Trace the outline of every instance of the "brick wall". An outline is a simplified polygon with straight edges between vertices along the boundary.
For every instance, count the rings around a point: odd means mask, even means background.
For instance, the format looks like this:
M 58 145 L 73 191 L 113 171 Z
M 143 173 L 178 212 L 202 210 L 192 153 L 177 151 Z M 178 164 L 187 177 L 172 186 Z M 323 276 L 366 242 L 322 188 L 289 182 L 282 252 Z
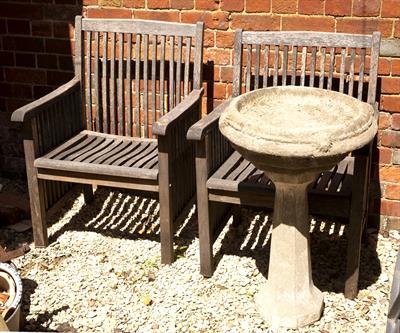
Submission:
M 375 153 L 370 210 L 375 219 L 381 222 L 381 226 L 400 228 L 400 55 L 400 51 L 396 50 L 400 37 L 400 0 L 189 0 L 83 0 L 83 15 L 87 17 L 130 18 L 153 19 L 193 23 L 199 20 L 206 22 L 204 61 L 213 63 L 205 66 L 204 77 L 207 82 L 214 81 L 213 85 L 209 85 L 207 93 L 213 97 L 215 105 L 232 93 L 232 50 L 235 28 L 241 28 L 251 30 L 310 30 L 355 33 L 370 33 L 376 30 L 381 32 L 385 42 L 390 41 L 395 43 L 395 47 L 384 52 L 379 61 L 380 87 L 380 110 L 379 131 Z M 69 29 L 61 29 L 62 22 L 65 26 L 72 21 L 72 16 L 81 9 L 74 0 L 25 0 L 37 16 L 31 17 L 18 16 L 18 10 L 10 8 L 19 1 L 0 1 L 1 6 L 6 3 L 9 9 L 4 12 L 3 7 L 0 20 L 0 31 L 3 35 L 2 49 L 9 44 L 3 42 L 11 35 L 17 40 L 21 34 L 37 40 L 42 47 L 37 50 L 37 43 L 33 43 L 29 52 L 25 49 L 19 50 L 18 42 L 13 42 L 14 48 L 2 51 L 13 53 L 12 59 L 0 73 L 0 83 L 17 92 L 7 92 L 15 97 L 0 100 L 0 108 L 11 111 L 15 107 L 66 80 L 70 72 L 61 64 L 66 56 L 61 51 L 67 49 Z M 50 56 L 56 67 L 41 69 L 38 58 L 42 56 Z M 24 62 L 22 67 L 34 82 L 28 83 L 12 71 L 20 71 L 22 57 Z M 64 48 L 46 47 L 50 41 L 66 44 Z M 63 17 L 63 10 L 55 10 L 55 15 L 48 15 L 49 8 L 65 8 L 67 14 Z M 33 53 L 36 63 L 28 62 Z M 14 20 L 21 20 L 22 24 L 13 24 Z M 16 56 L 21 52 L 27 57 Z M 18 96 L 24 91 L 24 98 Z M 64 34 L 58 35 L 60 28 Z M 54 77 L 59 71 L 61 76 Z M 52 27 L 47 30 L 44 26 Z M 10 85 L 10 78 L 14 83 Z M 212 108 L 208 105 L 208 112 Z

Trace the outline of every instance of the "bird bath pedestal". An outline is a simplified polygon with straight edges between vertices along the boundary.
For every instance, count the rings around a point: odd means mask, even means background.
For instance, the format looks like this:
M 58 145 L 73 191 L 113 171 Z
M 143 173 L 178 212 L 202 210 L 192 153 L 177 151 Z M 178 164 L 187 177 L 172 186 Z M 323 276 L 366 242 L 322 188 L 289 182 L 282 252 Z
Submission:
M 267 88 L 253 91 L 235 98 L 221 115 L 219 126 L 223 135 L 228 138 L 236 150 L 261 170 L 274 182 L 276 190 L 274 206 L 273 227 L 268 276 L 267 282 L 255 297 L 256 304 L 262 316 L 274 327 L 280 326 L 296 328 L 312 323 L 320 318 L 323 308 L 323 296 L 321 291 L 313 285 L 309 241 L 309 225 L 310 221 L 308 213 L 307 186 L 314 181 L 320 172 L 330 169 L 350 152 L 363 146 L 372 140 L 377 130 L 377 122 L 371 105 L 340 93 L 314 88 L 292 86 Z

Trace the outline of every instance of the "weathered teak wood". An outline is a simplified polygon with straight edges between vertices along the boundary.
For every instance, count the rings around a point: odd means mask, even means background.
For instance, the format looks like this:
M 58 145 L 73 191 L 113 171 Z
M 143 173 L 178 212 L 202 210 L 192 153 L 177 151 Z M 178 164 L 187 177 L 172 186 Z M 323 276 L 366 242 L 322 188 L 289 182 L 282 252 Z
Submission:
M 201 111 L 202 84 L 203 24 L 181 24 L 155 21 L 100 19 L 88 19 L 77 16 L 75 26 L 76 36 L 75 78 L 48 95 L 14 112 L 11 120 L 24 123 L 24 144 L 30 195 L 34 238 L 36 246 L 47 246 L 46 212 L 71 186 L 64 183 L 81 183 L 86 203 L 93 199 L 92 185 L 100 185 L 133 189 L 158 195 L 160 202 L 160 219 L 161 257 L 163 263 L 170 263 L 174 260 L 173 235 L 178 223 L 191 207 L 195 193 L 194 147 L 185 137 L 190 126 L 200 119 Z M 171 48 L 166 51 L 166 44 Z
M 315 32 L 251 32 L 236 30 L 233 57 L 234 61 L 233 97 L 261 86 L 294 85 L 309 86 L 338 91 L 352 96 L 375 106 L 380 35 L 377 31 L 371 35 L 361 35 Z M 263 174 L 231 148 L 228 142 L 221 135 L 218 129 L 218 119 L 228 102 L 222 104 L 204 118 L 191 127 L 186 137 L 196 142 L 196 169 L 201 273 L 206 276 L 212 276 L 214 269 L 212 245 L 218 235 L 215 226 L 218 222 L 212 212 L 216 203 L 223 204 L 227 207 L 231 204 L 249 205 L 272 208 L 274 196 L 274 186 Z M 352 298 L 356 296 L 358 289 L 358 283 L 361 234 L 367 218 L 367 198 L 370 172 L 371 154 L 371 143 L 364 154 L 354 154 L 338 164 L 335 168 L 320 175 L 309 191 L 310 213 L 341 217 L 349 219 L 349 237 L 346 275 L 345 296 Z M 368 67 L 367 55 L 370 54 Z
M 388 315 L 386 333 L 396 333 L 400 331 L 400 252 L 399 250 L 397 257 L 396 265 L 395 266 L 390 296 Z

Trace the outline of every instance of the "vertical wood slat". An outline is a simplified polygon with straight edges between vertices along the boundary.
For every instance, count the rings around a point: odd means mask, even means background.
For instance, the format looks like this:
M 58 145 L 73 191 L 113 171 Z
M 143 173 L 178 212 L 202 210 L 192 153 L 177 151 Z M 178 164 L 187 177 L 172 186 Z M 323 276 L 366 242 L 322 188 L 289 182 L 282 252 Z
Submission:
M 148 35 L 144 33 L 143 38 L 143 83 L 144 88 L 143 93 L 143 101 L 144 123 L 144 129 L 143 133 L 146 138 L 148 137 L 148 124 L 149 126 L 148 117 L 148 48 L 149 50 L 148 43 Z
M 126 105 L 127 125 L 127 129 L 126 133 L 130 136 L 134 135 L 133 134 L 132 127 L 132 84 L 131 71 L 132 49 L 132 35 L 130 32 L 127 36 L 127 44 L 126 67 Z
M 135 88 L 136 106 L 135 115 L 136 135 L 137 137 L 141 137 L 140 111 L 140 74 L 141 52 L 141 35 L 137 33 L 136 38 L 136 44 L 135 65 Z
M 269 66 L 269 45 L 265 45 L 264 52 L 264 66 L 263 83 L 263 88 L 268 87 Z
M 103 32 L 103 39 L 102 70 L 102 99 L 103 105 L 102 110 L 103 130 L 105 133 L 109 133 L 108 118 L 108 91 L 107 87 L 108 83 L 107 75 L 108 47 L 108 34 L 107 32 Z
M 161 47 L 160 54 L 160 113 L 161 117 L 165 113 L 164 106 L 164 90 L 165 82 L 164 84 L 165 64 L 165 56 L 166 38 L 163 34 L 160 38 L 161 39 L 160 43 Z
M 95 32 L 95 36 L 94 41 L 95 39 L 94 50 L 94 80 L 95 98 L 96 130 L 96 131 L 100 131 L 102 130 L 101 125 L 101 108 L 99 86 L 99 36 L 100 32 Z
M 377 85 L 377 76 L 379 57 L 380 50 L 381 34 L 380 32 L 373 32 L 372 39 L 372 47 L 370 61 L 371 61 L 369 74 L 368 91 L 368 95 L 367 102 L 373 105 L 375 104 Z
M 253 45 L 249 44 L 247 46 L 247 55 L 246 74 L 246 92 L 249 92 L 251 89 L 250 84 L 251 86 L 251 70 L 252 46 Z
M 120 135 L 124 135 L 124 113 L 125 115 L 124 108 L 124 84 L 123 69 L 124 47 L 124 35 L 123 33 L 119 33 L 119 48 L 118 71 L 118 118 L 117 122 L 118 126 L 118 134 Z
M 274 69 L 273 82 L 273 86 L 277 86 L 278 82 L 279 60 L 279 45 L 275 45 L 274 50 Z
M 341 48 L 341 57 L 340 74 L 339 91 L 339 92 L 343 93 L 344 91 L 344 82 L 345 76 L 344 74 L 346 62 L 346 48 Z
M 292 51 L 292 66 L 291 81 L 291 85 L 295 85 L 296 81 L 296 76 L 297 62 L 297 58 L 298 46 L 294 45 Z
M 352 96 L 353 95 L 354 81 L 355 62 L 355 48 L 352 48 L 351 50 L 350 63 L 350 69 L 349 80 L 348 91 L 348 95 Z
M 305 85 L 306 66 L 307 51 L 307 47 L 303 47 L 302 50 L 301 67 L 301 76 L 300 85 L 303 86 Z
M 196 89 L 200 89 L 202 86 L 202 70 L 203 49 L 204 29 L 204 23 L 199 21 L 196 25 L 195 42 L 196 40 L 195 51 L 194 67 L 193 78 L 193 88 Z
M 334 68 L 335 60 L 335 48 L 331 48 L 330 55 L 329 69 L 328 78 L 327 89 L 330 90 L 332 89 L 332 84 Z
M 186 50 L 185 59 L 184 78 L 184 96 L 187 96 L 189 92 L 189 74 L 190 64 L 191 44 L 191 37 L 187 37 L 186 40 Z
M 92 130 L 92 105 L 91 84 L 91 76 L 92 78 L 91 71 L 91 31 L 87 31 L 86 36 L 86 85 L 85 89 L 86 91 L 87 113 L 87 128 L 88 130 Z
M 152 64 L 151 75 L 151 79 L 152 87 L 151 85 L 152 107 L 152 122 L 154 123 L 156 120 L 156 83 L 157 79 L 156 72 L 157 50 L 157 35 L 153 35 L 152 38 Z
M 319 87 L 319 88 L 323 88 L 324 82 L 324 74 L 325 70 L 324 65 L 325 67 L 326 48 L 324 47 L 322 47 L 321 50 L 320 67 Z
M 360 62 L 359 72 L 358 89 L 358 93 L 357 98 L 360 100 L 362 100 L 362 96 L 364 83 L 363 84 L 364 78 L 365 61 L 366 55 L 366 49 L 364 48 L 361 49 Z
M 254 89 L 258 89 L 259 87 L 259 82 L 260 64 L 260 44 L 256 44 L 256 57 L 255 70 L 255 74 Z
M 239 78 L 233 81 L 233 96 L 235 97 L 240 95 L 242 86 L 241 87 L 242 77 L 242 29 L 237 29 L 235 33 L 234 50 L 234 68 L 233 70 L 234 74 L 234 78 Z
M 288 45 L 284 45 L 283 59 L 282 64 L 282 85 L 285 86 L 286 86 L 287 82 L 287 73 L 288 59 L 288 55 L 289 47 Z
M 317 49 L 315 46 L 313 47 L 312 48 L 310 70 L 310 81 L 309 85 L 310 87 L 314 87 L 315 70 L 316 66 L 316 59 Z
M 116 106 L 115 100 L 116 102 L 115 95 L 115 57 L 116 37 L 116 33 L 111 33 L 110 50 L 110 88 L 109 86 L 110 94 L 110 131 L 112 134 L 116 134 L 115 117 L 116 119 L 116 111 L 115 104 Z
M 181 79 L 182 59 L 182 36 L 178 36 L 177 39 L 177 60 L 176 79 L 176 105 L 180 104 L 181 98 Z
M 174 67 L 175 63 L 174 58 L 174 36 L 170 36 L 170 50 L 169 69 L 169 111 L 173 109 L 174 105 Z

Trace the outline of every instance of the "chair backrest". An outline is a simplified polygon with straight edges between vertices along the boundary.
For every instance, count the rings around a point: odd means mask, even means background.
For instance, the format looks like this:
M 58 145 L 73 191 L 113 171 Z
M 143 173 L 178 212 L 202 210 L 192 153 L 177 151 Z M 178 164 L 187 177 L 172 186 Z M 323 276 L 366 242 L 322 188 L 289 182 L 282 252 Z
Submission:
M 360 35 L 318 32 L 297 32 L 293 31 L 271 32 L 250 32 L 237 30 L 235 35 L 233 96 L 237 96 L 245 91 L 271 86 L 284 85 L 295 85 L 317 87 L 346 93 L 361 100 L 374 104 L 376 99 L 377 71 L 380 42 L 380 32 L 375 32 L 371 35 Z
M 89 130 L 126 136 L 151 137 L 151 126 L 153 122 L 177 105 L 191 90 L 200 88 L 202 83 L 202 73 L 203 23 L 191 24 L 184 24 L 145 20 L 121 19 L 89 19 L 78 16 L 76 20 L 76 40 L 75 73 L 81 77 L 83 102 L 86 115 L 86 126 Z

